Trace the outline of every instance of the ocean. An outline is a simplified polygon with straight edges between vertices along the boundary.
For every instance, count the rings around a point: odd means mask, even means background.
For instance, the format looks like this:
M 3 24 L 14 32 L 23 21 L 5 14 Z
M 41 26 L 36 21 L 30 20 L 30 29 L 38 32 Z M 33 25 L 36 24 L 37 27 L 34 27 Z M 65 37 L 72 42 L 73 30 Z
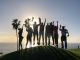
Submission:
M 16 46 L 17 48 L 17 44 L 15 43 L 0 43 L 0 52 L 4 53 L 1 55 L 3 55 L 16 51 L 17 50 Z M 68 49 L 73 49 L 78 48 L 78 44 L 80 47 L 80 44 L 78 43 L 68 43 Z M 59 47 L 60 49 L 61 45 L 59 42 Z

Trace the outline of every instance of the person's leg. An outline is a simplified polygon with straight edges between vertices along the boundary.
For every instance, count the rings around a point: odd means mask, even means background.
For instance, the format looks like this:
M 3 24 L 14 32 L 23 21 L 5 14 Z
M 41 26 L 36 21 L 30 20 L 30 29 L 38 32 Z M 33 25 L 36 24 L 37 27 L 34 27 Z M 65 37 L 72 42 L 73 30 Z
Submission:
M 66 41 L 65 39 L 65 49 L 67 49 L 67 40 L 65 36 Z
M 27 48 L 28 42 L 28 41 L 27 39 L 26 46 Z
M 44 46 L 44 32 L 42 32 L 42 34 L 43 44 Z
M 21 45 L 21 49 L 23 49 L 22 46 L 22 42 Z
M 38 31 L 37 34 L 37 45 L 39 41 L 38 36 Z
M 63 49 L 64 47 L 64 45 L 62 40 L 61 43 Z
M 23 49 L 22 46 L 22 39 L 21 42 L 21 49 Z
M 50 45 L 50 34 L 48 34 L 48 45 Z
M 54 36 L 52 32 L 52 36 L 53 46 L 54 44 Z
M 58 43 L 57 36 L 55 36 L 55 43 L 56 47 L 58 47 Z
M 21 36 L 21 49 L 23 49 L 22 44 L 23 36 Z
M 64 48 L 63 39 L 63 37 L 61 37 L 61 43 L 62 47 L 60 48 Z
M 35 32 L 33 35 L 33 46 L 35 43 Z
M 20 49 L 20 36 L 19 38 L 19 51 Z
M 32 47 L 32 37 L 30 37 L 30 47 Z
M 26 48 L 28 44 L 29 37 L 28 35 L 27 37 Z
M 58 48 L 58 35 L 56 35 L 56 45 Z
M 40 45 L 41 33 L 40 31 L 39 33 L 39 40 L 38 45 Z
M 45 33 L 45 43 L 47 46 L 47 33 Z

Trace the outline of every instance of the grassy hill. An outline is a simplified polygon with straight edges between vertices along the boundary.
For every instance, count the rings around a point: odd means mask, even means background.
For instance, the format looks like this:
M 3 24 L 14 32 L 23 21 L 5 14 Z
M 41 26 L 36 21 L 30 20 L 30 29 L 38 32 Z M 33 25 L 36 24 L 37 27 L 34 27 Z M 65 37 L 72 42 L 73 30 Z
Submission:
M 78 55 L 79 57 L 80 55 L 80 48 L 76 48 L 78 49 L 70 49 L 68 50 Z
M 53 47 L 51 46 L 39 46 L 35 47 L 29 48 L 19 51 L 16 51 L 8 54 L 1 57 L 0 60 L 80 60 L 80 57 L 73 53 L 67 50 L 62 49 Z

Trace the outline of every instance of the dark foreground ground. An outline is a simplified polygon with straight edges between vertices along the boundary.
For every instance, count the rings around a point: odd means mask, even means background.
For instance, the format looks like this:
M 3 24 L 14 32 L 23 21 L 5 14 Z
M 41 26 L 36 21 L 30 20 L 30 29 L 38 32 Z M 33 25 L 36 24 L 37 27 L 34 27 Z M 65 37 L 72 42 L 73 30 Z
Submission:
M 53 47 L 51 46 L 38 46 L 36 47 L 28 48 L 20 51 L 16 51 L 8 54 L 1 57 L 0 56 L 0 60 L 80 60 L 80 57 L 77 55 L 67 50 L 62 49 Z

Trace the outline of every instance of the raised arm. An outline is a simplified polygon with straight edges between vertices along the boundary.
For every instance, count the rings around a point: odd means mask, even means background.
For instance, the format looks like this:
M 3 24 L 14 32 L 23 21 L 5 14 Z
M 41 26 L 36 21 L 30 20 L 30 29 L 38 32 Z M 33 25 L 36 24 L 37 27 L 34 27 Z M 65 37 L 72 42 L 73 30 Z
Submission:
M 38 20 L 39 18 L 39 24 L 37 24 L 38 27 L 41 23 L 41 18 L 39 16 Z
M 34 19 L 34 17 L 32 17 L 32 22 Z
M 62 28 L 61 24 L 59 29 L 61 32 L 61 26 Z
M 41 24 L 41 18 L 39 16 L 39 24 Z
M 57 30 L 58 28 L 58 20 L 57 22 Z
M 46 21 L 46 17 L 45 19 L 44 26 L 45 26 Z

